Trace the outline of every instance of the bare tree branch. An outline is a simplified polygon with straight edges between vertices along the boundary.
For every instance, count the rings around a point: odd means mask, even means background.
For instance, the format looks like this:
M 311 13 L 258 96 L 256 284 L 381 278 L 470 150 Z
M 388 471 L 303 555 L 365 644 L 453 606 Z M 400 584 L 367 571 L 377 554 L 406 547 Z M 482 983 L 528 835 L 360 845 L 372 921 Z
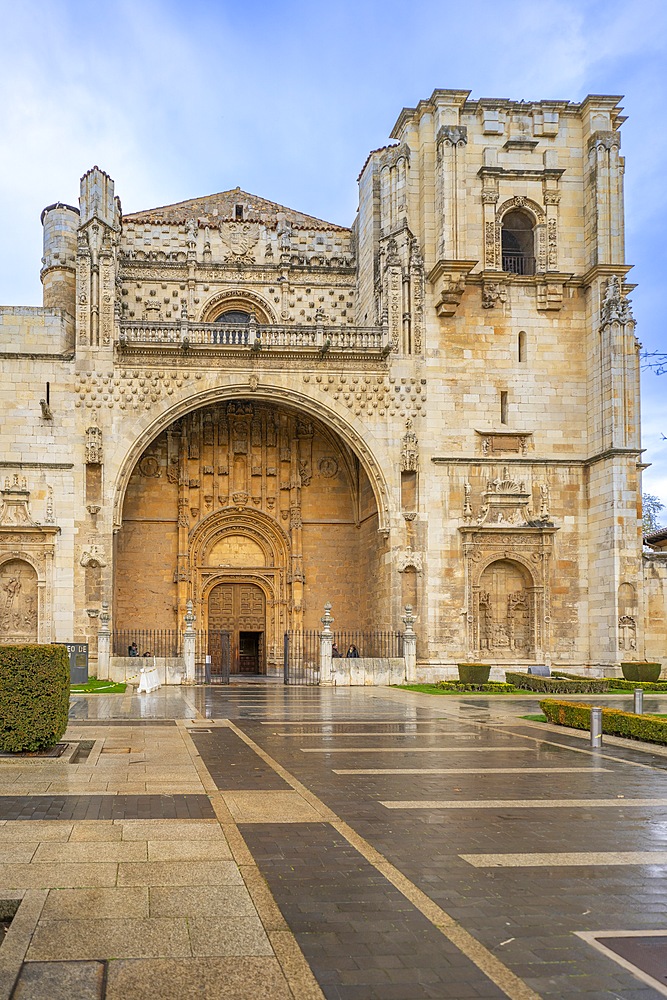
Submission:
M 641 359 L 642 363 L 641 367 L 646 370 L 653 370 L 658 376 L 667 373 L 667 353 L 655 351 L 651 352 L 644 351 L 641 355 Z

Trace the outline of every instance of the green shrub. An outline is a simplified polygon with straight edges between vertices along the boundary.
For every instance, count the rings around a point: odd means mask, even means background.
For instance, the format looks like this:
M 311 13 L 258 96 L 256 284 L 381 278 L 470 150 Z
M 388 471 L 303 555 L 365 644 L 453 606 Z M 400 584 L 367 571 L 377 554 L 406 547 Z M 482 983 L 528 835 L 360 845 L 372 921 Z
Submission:
M 458 691 L 480 691 L 502 693 L 508 693 L 516 690 L 514 685 L 502 682 L 470 683 L 465 683 L 461 681 L 450 681 L 443 680 L 436 682 L 435 686 L 441 690 Z
M 608 679 L 582 679 L 572 680 L 555 677 L 547 677 L 507 671 L 506 676 L 506 681 L 516 686 L 533 691 L 558 694 L 559 693 L 604 693 L 608 691 L 609 683 Z
M 667 692 L 667 682 L 661 682 L 657 681 L 652 683 L 648 682 L 633 681 L 617 678 L 609 678 L 610 689 L 632 692 L 636 688 L 649 692 L 653 692 L 658 693 L 663 692 Z
M 661 671 L 661 664 L 652 662 L 642 661 L 635 661 L 631 662 L 622 662 L 621 667 L 624 678 L 629 681 L 646 682 L 654 682 L 658 681 Z
M 0 645 L 0 752 L 36 751 L 54 745 L 62 736 L 67 728 L 70 684 L 68 653 L 64 645 Z
M 667 720 L 645 715 L 640 715 L 609 708 L 602 708 L 602 731 L 607 734 L 667 745 Z M 550 723 L 578 729 L 589 730 L 591 705 L 552 700 L 540 701 L 540 707 Z
M 460 682 L 467 684 L 483 684 L 489 681 L 491 666 L 486 664 L 464 663 L 457 664 Z

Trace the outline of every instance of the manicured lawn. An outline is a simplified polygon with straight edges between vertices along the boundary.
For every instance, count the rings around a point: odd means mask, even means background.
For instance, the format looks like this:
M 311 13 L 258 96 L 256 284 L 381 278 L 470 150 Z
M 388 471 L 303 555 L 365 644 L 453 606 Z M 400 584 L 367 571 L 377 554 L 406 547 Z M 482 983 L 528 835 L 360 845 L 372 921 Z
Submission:
M 524 715 L 519 718 L 531 721 L 538 722 L 546 722 L 547 720 L 546 716 L 542 714 L 530 714 L 528 715 Z
M 71 685 L 70 689 L 72 693 L 98 693 L 102 694 L 119 693 L 124 693 L 126 689 L 126 683 L 117 683 L 106 680 L 99 680 L 95 678 L 91 678 L 84 684 Z

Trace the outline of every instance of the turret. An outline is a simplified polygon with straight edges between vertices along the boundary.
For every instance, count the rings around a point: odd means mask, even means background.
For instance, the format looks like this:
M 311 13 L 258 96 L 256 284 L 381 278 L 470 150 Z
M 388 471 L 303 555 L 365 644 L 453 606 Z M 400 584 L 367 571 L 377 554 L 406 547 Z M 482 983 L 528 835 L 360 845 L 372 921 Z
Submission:
M 43 289 L 43 306 L 49 308 L 60 308 L 75 316 L 77 231 L 79 224 L 79 210 L 63 203 L 56 203 L 44 209 L 41 216 L 43 228 L 43 243 L 44 251 L 41 274 Z

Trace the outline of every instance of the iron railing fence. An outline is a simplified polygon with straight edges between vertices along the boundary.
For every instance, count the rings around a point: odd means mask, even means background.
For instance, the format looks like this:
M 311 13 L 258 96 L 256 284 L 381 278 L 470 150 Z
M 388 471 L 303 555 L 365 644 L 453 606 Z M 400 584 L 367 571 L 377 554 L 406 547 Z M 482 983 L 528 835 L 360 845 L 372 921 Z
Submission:
M 318 685 L 320 680 L 320 632 L 316 630 L 292 630 L 285 633 L 284 638 L 284 684 L 289 685 Z
M 320 683 L 320 644 L 321 632 L 317 630 L 292 630 L 285 633 L 284 642 L 284 683 L 292 685 L 315 685 Z M 332 633 L 333 644 L 333 655 L 342 657 L 353 656 L 372 658 L 403 658 L 403 633 L 389 630 L 337 630 Z
M 338 653 L 342 658 L 349 655 L 370 658 L 398 658 L 403 657 L 403 636 L 400 632 L 388 630 L 333 630 L 334 654 Z
M 195 682 L 199 684 L 229 684 L 230 680 L 231 649 L 230 632 L 223 630 L 215 630 L 197 630 L 195 641 Z
M 520 275 L 535 275 L 535 258 L 519 253 L 513 253 L 503 252 L 502 257 L 502 269 L 503 271 Z
M 181 631 L 174 629 L 114 629 L 112 633 L 111 651 L 113 656 L 137 656 L 176 657 L 181 654 Z

